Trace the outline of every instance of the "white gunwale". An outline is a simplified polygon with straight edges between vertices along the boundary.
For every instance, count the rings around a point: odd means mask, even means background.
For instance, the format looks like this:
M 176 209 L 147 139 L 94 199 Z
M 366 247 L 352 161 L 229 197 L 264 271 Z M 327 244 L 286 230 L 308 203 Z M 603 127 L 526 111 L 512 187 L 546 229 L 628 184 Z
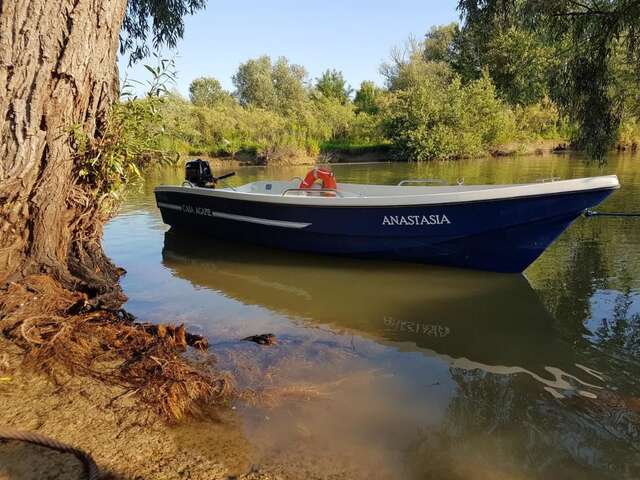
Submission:
M 584 192 L 596 190 L 616 189 L 620 187 L 619 181 L 616 175 L 594 177 L 525 184 L 493 185 L 417 186 L 394 186 L 339 183 L 337 189 L 342 196 L 328 196 L 296 194 L 281 195 L 286 189 L 295 188 L 298 182 L 270 181 L 257 181 L 239 187 L 214 189 L 194 187 L 168 186 L 158 186 L 156 192 L 171 192 L 265 203 L 311 206 L 348 206 L 359 207 L 431 205 L 451 204 L 488 201 Z

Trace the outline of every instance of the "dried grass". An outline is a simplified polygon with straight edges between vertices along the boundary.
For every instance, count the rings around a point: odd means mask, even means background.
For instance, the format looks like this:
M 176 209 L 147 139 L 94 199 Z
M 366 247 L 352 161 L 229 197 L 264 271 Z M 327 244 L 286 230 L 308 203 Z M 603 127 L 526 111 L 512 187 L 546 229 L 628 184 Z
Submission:
M 206 341 L 200 337 L 187 334 L 183 326 L 161 326 L 136 323 L 131 316 L 122 311 L 90 310 L 83 294 L 65 290 L 48 276 L 30 276 L 20 283 L 12 283 L 0 292 L 0 332 L 25 350 L 25 365 L 50 375 L 57 380 L 63 375 L 79 375 L 122 386 L 128 393 L 133 393 L 140 403 L 170 421 L 179 420 L 188 415 L 196 415 L 202 411 L 202 407 L 227 400 L 233 389 L 230 377 L 216 372 L 210 361 L 198 363 L 186 359 L 183 354 L 189 345 L 206 348 Z

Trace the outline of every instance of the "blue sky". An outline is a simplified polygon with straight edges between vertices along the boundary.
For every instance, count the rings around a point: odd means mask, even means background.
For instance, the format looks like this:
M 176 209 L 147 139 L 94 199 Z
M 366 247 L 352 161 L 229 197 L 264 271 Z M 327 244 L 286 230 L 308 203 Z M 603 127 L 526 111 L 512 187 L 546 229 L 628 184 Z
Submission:
M 456 0 L 326 0 L 322 2 L 305 2 L 290 0 L 259 1 L 255 0 L 209 0 L 207 8 L 186 19 L 185 36 L 179 43 L 175 52 L 178 73 L 177 88 L 182 94 L 187 94 L 189 83 L 195 78 L 202 76 L 214 76 L 229 90 L 233 89 L 231 78 L 240 63 L 264 54 L 272 57 L 285 56 L 292 62 L 304 65 L 312 79 L 328 68 L 340 70 L 351 85 L 356 88 L 362 80 L 373 80 L 379 84 L 384 83 L 377 70 L 393 45 L 400 45 L 410 34 L 420 39 L 431 26 L 457 21 Z M 147 76 L 141 64 L 126 70 L 129 79 L 145 80 Z M 125 74 L 126 61 L 121 58 L 121 74 Z M 162 56 L 171 56 L 172 52 L 164 52 Z

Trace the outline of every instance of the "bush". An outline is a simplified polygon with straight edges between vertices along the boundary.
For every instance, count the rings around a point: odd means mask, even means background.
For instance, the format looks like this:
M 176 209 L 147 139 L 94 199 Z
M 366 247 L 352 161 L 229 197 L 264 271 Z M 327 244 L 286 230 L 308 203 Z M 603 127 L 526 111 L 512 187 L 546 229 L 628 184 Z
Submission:
M 383 109 L 384 124 L 386 132 L 403 157 L 413 160 L 450 159 L 482 154 L 492 146 L 508 141 L 515 136 L 516 128 L 514 114 L 497 98 L 494 86 L 486 73 L 480 79 L 463 85 L 460 77 L 443 63 L 432 64 L 416 58 L 415 61 L 424 64 L 406 70 L 412 74 L 404 77 L 403 88 L 392 93 Z
M 562 137 L 569 138 L 569 134 L 566 127 L 560 117 L 557 107 L 549 99 L 545 97 L 541 102 L 523 107 L 519 106 L 514 107 L 517 127 L 522 140 L 557 139 Z

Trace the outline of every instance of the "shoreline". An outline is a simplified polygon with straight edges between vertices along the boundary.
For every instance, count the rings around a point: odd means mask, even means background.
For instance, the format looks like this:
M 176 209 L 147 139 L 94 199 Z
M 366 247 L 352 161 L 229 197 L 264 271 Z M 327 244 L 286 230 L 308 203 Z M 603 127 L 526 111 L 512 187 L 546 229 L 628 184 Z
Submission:
M 369 163 L 392 162 L 404 163 L 410 161 L 396 158 L 390 145 L 375 145 L 370 147 L 340 148 L 327 149 L 315 156 L 311 156 L 304 154 L 297 155 L 293 154 L 277 158 L 265 159 L 250 153 L 240 153 L 235 156 L 219 156 L 179 154 L 175 164 L 180 166 L 187 160 L 193 158 L 201 158 L 208 161 L 216 168 L 232 168 L 246 166 L 299 166 L 324 164 Z M 580 152 L 572 147 L 567 139 L 554 139 L 499 145 L 474 158 L 497 158 L 504 157 L 537 156 L 552 154 L 567 154 Z M 617 152 L 626 152 L 626 148 L 616 148 Z M 444 161 L 434 158 L 433 162 Z
M 237 478 L 271 480 L 270 476 L 259 474 L 250 463 L 252 448 L 244 433 L 237 411 L 232 406 L 234 389 L 230 376 L 213 368 L 216 358 L 213 352 L 205 353 L 208 344 L 205 338 L 186 332 L 184 326 L 138 323 L 134 317 L 122 310 L 115 311 L 89 305 L 85 294 L 69 291 L 46 275 L 26 276 L 20 283 L 10 283 L 0 294 L 0 426 L 25 432 L 38 434 L 82 450 L 94 458 L 103 479 L 187 479 L 200 480 Z M 86 478 L 76 457 L 18 441 L 0 441 L 0 480 L 53 478 L 65 480 Z
M 131 396 L 123 395 L 125 389 L 92 379 L 73 376 L 58 377 L 56 382 L 42 374 L 34 373 L 21 366 L 23 353 L 13 342 L 0 336 L 0 351 L 4 352 L 0 359 L 0 402 L 0 424 L 23 430 L 34 431 L 84 450 L 96 461 L 102 478 L 118 479 L 176 479 L 211 480 L 235 478 L 240 480 L 274 480 L 279 477 L 257 471 L 251 462 L 252 447 L 242 431 L 237 411 L 227 407 L 213 407 L 198 418 L 171 426 L 151 412 L 140 407 Z M 81 464 L 74 456 L 16 441 L 0 442 L 0 479 L 34 480 L 44 478 L 71 480 L 83 478 Z

